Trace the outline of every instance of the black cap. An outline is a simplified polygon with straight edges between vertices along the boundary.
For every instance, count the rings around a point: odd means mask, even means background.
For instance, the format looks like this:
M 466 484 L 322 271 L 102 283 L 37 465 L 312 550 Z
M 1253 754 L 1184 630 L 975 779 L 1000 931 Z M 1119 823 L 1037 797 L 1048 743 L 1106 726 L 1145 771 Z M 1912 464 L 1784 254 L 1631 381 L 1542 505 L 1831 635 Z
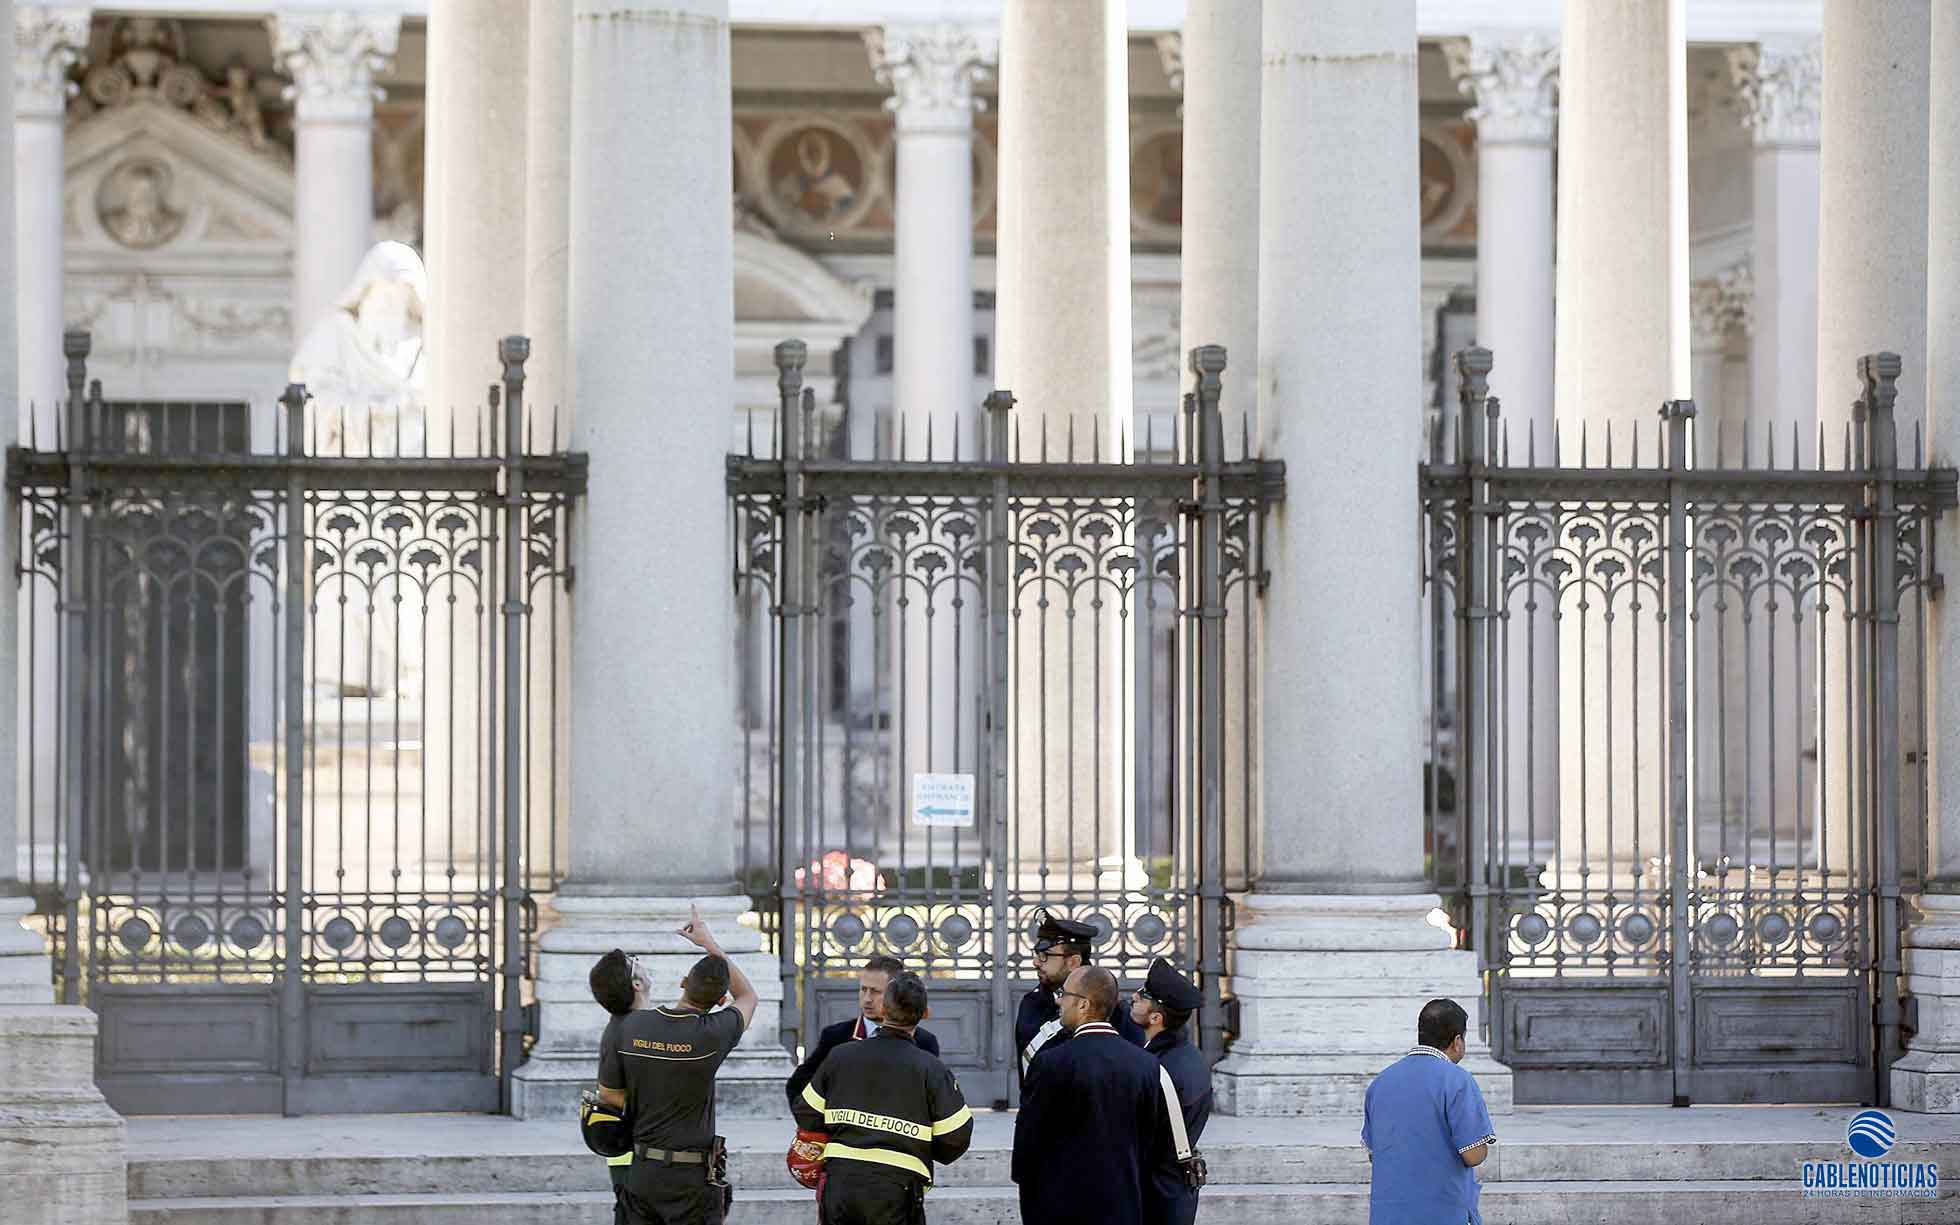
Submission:
M 1151 964 L 1142 991 L 1145 996 L 1167 1008 L 1183 1012 L 1194 1012 L 1202 1006 L 1203 996 L 1199 989 L 1177 971 L 1166 959 L 1159 957 Z
M 1098 933 L 1092 924 L 1054 917 L 1047 909 L 1038 910 L 1039 922 L 1033 947 L 1035 952 L 1044 953 L 1059 945 L 1080 945 L 1085 955 Z

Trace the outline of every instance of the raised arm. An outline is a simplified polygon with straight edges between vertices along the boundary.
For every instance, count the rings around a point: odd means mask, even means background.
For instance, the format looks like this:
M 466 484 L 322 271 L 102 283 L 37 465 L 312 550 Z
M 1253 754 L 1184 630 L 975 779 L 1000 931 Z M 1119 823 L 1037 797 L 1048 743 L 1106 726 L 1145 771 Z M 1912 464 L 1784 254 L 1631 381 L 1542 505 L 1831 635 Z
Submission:
M 746 1030 L 760 1001 L 755 989 L 737 963 L 723 951 L 696 907 L 691 907 L 690 921 L 679 930 L 679 934 L 710 955 L 721 957 L 728 965 L 730 977 L 730 1007 L 740 1015 Z

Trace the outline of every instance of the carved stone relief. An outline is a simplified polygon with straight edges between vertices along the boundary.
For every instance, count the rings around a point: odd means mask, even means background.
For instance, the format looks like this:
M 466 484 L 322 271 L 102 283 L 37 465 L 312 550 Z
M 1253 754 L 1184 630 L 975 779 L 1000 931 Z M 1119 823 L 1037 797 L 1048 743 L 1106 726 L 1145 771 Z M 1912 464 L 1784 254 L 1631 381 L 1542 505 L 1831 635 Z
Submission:
M 138 156 L 121 162 L 103 178 L 96 195 L 97 215 L 105 231 L 123 246 L 141 250 L 158 247 L 174 238 L 182 229 L 185 211 L 172 205 L 173 171 L 162 159 Z
M 211 130 L 229 136 L 254 151 L 282 162 L 291 161 L 285 150 L 269 138 L 260 98 L 262 83 L 242 62 L 226 66 L 223 81 L 212 82 L 198 67 L 186 61 L 182 21 L 147 17 L 116 18 L 109 34 L 110 58 L 86 72 L 80 92 L 69 107 L 69 122 L 82 123 L 97 113 L 147 101 L 190 113 Z

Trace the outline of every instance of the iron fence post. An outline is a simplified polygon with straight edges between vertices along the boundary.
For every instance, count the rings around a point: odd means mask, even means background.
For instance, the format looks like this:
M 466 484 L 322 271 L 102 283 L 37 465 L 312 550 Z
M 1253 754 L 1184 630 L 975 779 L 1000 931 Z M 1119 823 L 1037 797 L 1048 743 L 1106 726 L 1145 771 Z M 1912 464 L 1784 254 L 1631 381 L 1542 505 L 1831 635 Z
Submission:
M 1193 348 L 1188 362 L 1196 380 L 1198 415 L 1196 438 L 1199 464 L 1198 637 L 1200 690 L 1199 695 L 1197 792 L 1202 850 L 1199 889 L 1202 901 L 1199 968 L 1202 982 L 1201 1049 L 1214 1064 L 1223 1056 L 1224 1022 L 1221 993 L 1225 965 L 1223 939 L 1226 898 L 1223 795 L 1224 783 L 1223 713 L 1225 678 L 1225 617 L 1223 535 L 1225 508 L 1222 485 L 1223 431 L 1220 401 L 1227 351 L 1223 346 L 1209 345 Z
M 805 436 L 800 393 L 807 348 L 803 341 L 787 340 L 774 347 L 774 361 L 778 371 L 784 491 L 779 510 L 782 546 L 777 615 L 780 641 L 778 784 L 778 855 L 780 911 L 778 950 L 783 981 L 798 984 L 799 998 L 795 1007 L 782 1009 L 781 1035 L 785 1047 L 794 1050 L 797 1038 L 813 1033 L 815 999 L 797 971 L 797 939 L 809 940 L 808 930 L 800 932 L 796 912 L 805 909 L 804 891 L 816 884 L 807 874 L 791 895 L 791 821 L 805 822 L 808 816 L 801 785 L 805 698 L 802 677 L 802 614 L 804 597 L 804 480 Z M 808 854 L 808 842 L 798 854 Z
M 1457 777 L 1455 790 L 1458 834 L 1457 886 L 1460 899 L 1467 900 L 1468 931 L 1479 950 L 1480 965 L 1488 969 L 1489 959 L 1502 947 L 1494 929 L 1499 922 L 1490 914 L 1489 877 L 1482 849 L 1488 844 L 1496 817 L 1494 746 L 1484 741 L 1498 731 L 1490 702 L 1490 632 L 1494 600 L 1492 532 L 1496 519 L 1490 503 L 1488 412 L 1495 403 L 1488 398 L 1488 377 L 1495 363 L 1490 349 L 1472 347 L 1455 353 L 1453 360 L 1459 379 L 1458 441 L 1468 480 L 1457 506 L 1458 525 Z M 1485 1021 L 1488 1004 L 1480 998 L 1479 1021 Z
M 1667 645 L 1668 807 L 1671 830 L 1670 966 L 1673 1106 L 1686 1106 L 1692 1102 L 1693 1021 L 1690 974 L 1692 957 L 1690 925 L 1695 857 L 1691 839 L 1689 762 L 1690 744 L 1690 711 L 1689 609 L 1693 580 L 1688 518 L 1688 494 L 1682 478 L 1688 474 L 1689 424 L 1697 412 L 1693 400 L 1673 400 L 1663 406 L 1667 437 L 1668 505 L 1666 588 Z
M 499 1074 L 500 1113 L 511 1113 L 512 1074 L 522 1058 L 525 1026 L 522 995 L 524 962 L 522 915 L 526 892 L 522 860 L 525 806 L 523 795 L 523 636 L 526 611 L 524 553 L 526 499 L 522 458 L 525 369 L 531 343 L 523 336 L 509 336 L 499 342 L 504 404 L 504 596 L 503 780 L 504 857 L 502 890 L 503 950 Z
M 1900 952 L 1900 760 L 1897 553 L 1898 548 L 1896 382 L 1903 368 L 1899 354 L 1883 352 L 1860 357 L 1859 368 L 1866 407 L 1867 454 L 1871 478 L 1870 576 L 1873 655 L 1873 764 L 1872 771 L 1878 949 L 1876 1080 L 1874 1100 L 1879 1106 L 1889 1105 L 1889 1072 L 1901 1051 Z
M 283 608 L 285 712 L 285 769 L 283 920 L 284 963 L 281 984 L 281 1052 L 283 1113 L 290 1117 L 300 1114 L 299 1087 L 304 1074 L 303 1003 L 303 914 L 304 768 L 306 712 L 307 534 L 304 478 L 297 463 L 288 469 L 285 487 L 285 588 Z M 280 399 L 287 416 L 286 452 L 294 461 L 304 456 L 304 409 L 309 396 L 303 385 L 289 383 Z
M 1004 1076 L 1008 1094 L 1018 1101 L 1018 1055 L 1013 1042 L 1013 1023 L 1008 1006 L 1007 968 L 1010 948 L 1008 879 L 1013 851 L 1009 833 L 1010 732 L 1009 663 L 1012 570 L 1011 521 L 1008 481 L 1010 420 L 1014 399 L 1009 391 L 996 389 L 986 397 L 988 462 L 995 472 L 988 502 L 986 565 L 989 679 L 986 726 L 988 827 L 991 835 L 991 933 L 996 967 L 990 982 L 990 1065 Z
M 81 859 L 90 785 L 87 721 L 93 712 L 82 699 L 92 664 L 88 638 L 90 541 L 89 530 L 90 476 L 88 458 L 93 443 L 88 428 L 89 406 L 85 397 L 86 361 L 93 344 L 87 331 L 64 332 L 70 467 L 66 500 L 68 541 L 63 551 L 61 591 L 65 661 L 56 674 L 64 677 L 63 716 L 65 799 L 62 815 L 66 850 L 62 892 L 66 933 L 62 951 L 62 996 L 64 1004 L 81 1004 Z

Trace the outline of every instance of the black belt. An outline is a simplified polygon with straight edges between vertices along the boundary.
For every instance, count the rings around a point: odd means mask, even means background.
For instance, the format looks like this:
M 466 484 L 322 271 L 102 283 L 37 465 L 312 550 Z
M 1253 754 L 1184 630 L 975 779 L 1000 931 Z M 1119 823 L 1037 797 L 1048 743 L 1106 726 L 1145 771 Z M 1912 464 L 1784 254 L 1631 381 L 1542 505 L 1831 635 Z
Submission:
M 633 1150 L 636 1161 L 650 1161 L 666 1165 L 705 1165 L 709 1158 L 709 1152 L 705 1150 L 667 1150 L 644 1145 L 635 1145 Z

